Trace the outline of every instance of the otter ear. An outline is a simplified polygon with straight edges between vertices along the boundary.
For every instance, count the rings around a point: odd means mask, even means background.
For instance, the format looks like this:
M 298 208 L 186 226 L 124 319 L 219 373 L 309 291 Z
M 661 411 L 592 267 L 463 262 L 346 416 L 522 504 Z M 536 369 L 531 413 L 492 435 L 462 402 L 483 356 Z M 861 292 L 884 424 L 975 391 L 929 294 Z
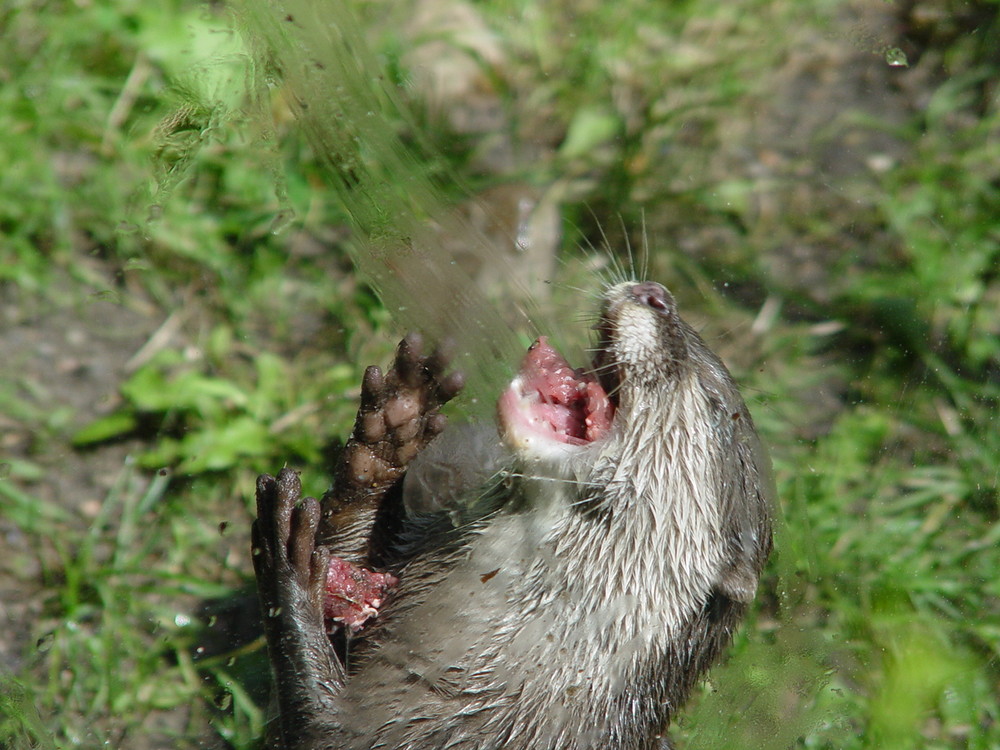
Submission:
M 749 541 L 750 547 L 745 547 L 740 543 L 730 545 L 729 551 L 730 559 L 722 571 L 719 579 L 716 584 L 719 591 L 732 600 L 748 605 L 754 598 L 760 574 L 760 568 L 767 553 L 761 554 L 759 540 Z

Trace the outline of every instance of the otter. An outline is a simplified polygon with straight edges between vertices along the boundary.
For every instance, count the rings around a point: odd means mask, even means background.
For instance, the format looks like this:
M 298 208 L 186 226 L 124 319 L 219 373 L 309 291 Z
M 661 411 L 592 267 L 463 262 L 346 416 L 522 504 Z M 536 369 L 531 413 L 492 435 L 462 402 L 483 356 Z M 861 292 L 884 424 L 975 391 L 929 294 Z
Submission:
M 630 281 L 611 285 L 603 294 L 592 366 L 575 371 L 542 337 L 531 346 L 516 377 L 498 399 L 497 426 L 446 428 L 439 408 L 462 389 L 462 377 L 447 374 L 448 358 L 437 351 L 425 356 L 419 336 L 405 338 L 388 373 L 372 367 L 365 374 L 359 413 L 331 489 L 321 500 L 301 499 L 298 476 L 288 469 L 258 478 L 253 554 L 278 705 L 273 744 L 291 750 L 394 748 L 475 750 L 640 750 L 669 747 L 665 729 L 702 674 L 717 660 L 749 606 L 771 547 L 768 466 L 746 405 L 724 364 L 679 315 L 674 297 L 659 283 Z

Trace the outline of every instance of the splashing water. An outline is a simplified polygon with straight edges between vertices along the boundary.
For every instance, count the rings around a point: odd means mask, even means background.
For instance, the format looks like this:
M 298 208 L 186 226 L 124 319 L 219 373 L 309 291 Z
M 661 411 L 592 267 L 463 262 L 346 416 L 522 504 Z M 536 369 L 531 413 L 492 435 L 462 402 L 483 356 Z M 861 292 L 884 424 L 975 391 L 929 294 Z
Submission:
M 423 331 L 431 341 L 452 341 L 460 367 L 468 377 L 467 404 L 485 393 L 499 393 L 526 342 L 514 330 L 532 329 L 537 312 L 533 302 L 511 304 L 529 296 L 519 288 L 512 259 L 498 258 L 496 247 L 453 209 L 440 186 L 440 176 L 432 176 L 427 165 L 444 163 L 426 142 L 377 61 L 364 44 L 365 33 L 343 0 L 288 0 L 276 3 L 247 0 L 235 4 L 237 23 L 251 53 L 253 100 L 267 104 L 266 92 L 277 80 L 314 151 L 325 160 L 333 190 L 351 219 L 355 231 L 351 251 L 357 271 L 375 289 L 402 329 Z M 502 280 L 488 297 L 455 255 L 460 252 L 491 265 L 508 264 L 510 268 L 496 275 Z M 441 237 L 462 237 L 461 248 L 448 249 Z M 407 144 L 399 138 L 400 122 L 406 126 Z M 493 398 L 484 398 L 481 409 L 489 409 Z M 265 119 L 271 115 L 261 109 L 255 116 Z M 281 60 L 280 70 L 275 70 L 273 60 Z M 462 184 L 453 174 L 444 178 Z
M 888 65 L 892 67 L 908 67 L 908 60 L 904 51 L 897 47 L 892 47 L 885 50 L 884 57 Z

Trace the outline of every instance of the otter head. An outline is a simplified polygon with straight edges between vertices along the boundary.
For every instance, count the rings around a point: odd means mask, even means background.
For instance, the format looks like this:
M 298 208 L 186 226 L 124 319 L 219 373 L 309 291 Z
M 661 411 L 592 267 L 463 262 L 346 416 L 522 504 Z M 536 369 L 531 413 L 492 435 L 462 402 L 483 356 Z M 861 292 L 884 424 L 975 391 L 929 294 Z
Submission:
M 662 285 L 654 282 L 625 282 L 609 288 L 605 294 L 598 325 L 598 343 L 594 359 L 594 370 L 604 388 L 617 406 L 623 397 L 631 398 L 637 390 L 650 387 L 663 388 L 667 382 L 674 380 L 687 363 L 689 356 L 688 326 L 680 319 L 674 298 Z
M 568 457 L 612 434 L 616 413 L 642 407 L 644 392 L 668 389 L 686 369 L 693 348 L 700 344 L 696 334 L 680 319 L 673 296 L 661 285 L 654 282 L 625 282 L 612 286 L 605 292 L 597 325 L 598 340 L 590 370 L 573 369 L 543 336 L 530 347 L 519 372 L 498 401 L 500 432 L 506 444 L 522 457 L 538 459 Z

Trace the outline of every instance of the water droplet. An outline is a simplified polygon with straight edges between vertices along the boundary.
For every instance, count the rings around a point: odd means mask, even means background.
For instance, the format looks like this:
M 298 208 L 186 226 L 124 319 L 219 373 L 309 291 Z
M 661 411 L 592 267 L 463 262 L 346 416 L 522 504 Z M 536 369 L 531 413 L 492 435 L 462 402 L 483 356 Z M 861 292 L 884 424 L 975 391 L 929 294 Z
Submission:
M 292 222 L 295 216 L 294 210 L 290 209 L 286 209 L 278 212 L 273 219 L 269 227 L 269 233 L 276 235 L 282 233 Z
M 267 613 L 268 617 L 275 618 L 279 617 L 282 613 L 282 609 L 279 605 L 279 607 L 273 607 L 269 609 Z
M 884 54 L 886 62 L 893 67 L 908 67 L 908 60 L 904 51 L 897 47 L 887 48 Z
M 177 627 L 185 627 L 190 625 L 191 621 L 190 617 L 186 614 L 182 613 L 177 613 L 174 618 L 174 622 Z

